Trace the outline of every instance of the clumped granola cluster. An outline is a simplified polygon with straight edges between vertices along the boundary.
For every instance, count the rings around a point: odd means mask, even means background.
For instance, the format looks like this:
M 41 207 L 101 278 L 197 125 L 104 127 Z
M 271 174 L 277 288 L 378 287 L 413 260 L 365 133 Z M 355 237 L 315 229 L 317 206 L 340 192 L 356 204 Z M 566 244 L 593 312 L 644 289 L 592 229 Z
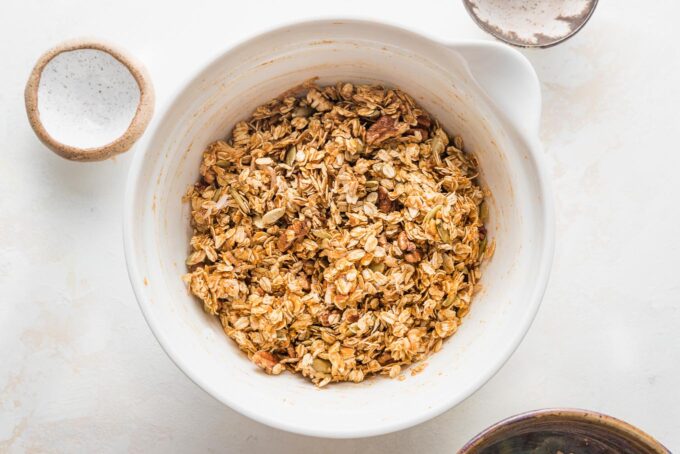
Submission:
M 345 83 L 322 87 L 309 83 L 299 95 L 292 91 L 257 108 L 249 120 L 236 124 L 229 139 L 211 144 L 204 152 L 198 183 L 188 191 L 193 231 L 185 278 L 191 292 L 202 300 L 205 310 L 218 317 L 226 333 L 265 372 L 277 375 L 286 369 L 303 375 L 319 386 L 338 381 L 360 382 L 372 373 L 401 377 L 402 368 L 440 350 L 443 340 L 455 333 L 470 305 L 481 275 L 479 264 L 493 253 L 493 242 L 487 242 L 483 211 L 485 194 L 477 182 L 477 162 L 464 148 L 461 136 L 450 137 L 409 95 L 397 89 Z

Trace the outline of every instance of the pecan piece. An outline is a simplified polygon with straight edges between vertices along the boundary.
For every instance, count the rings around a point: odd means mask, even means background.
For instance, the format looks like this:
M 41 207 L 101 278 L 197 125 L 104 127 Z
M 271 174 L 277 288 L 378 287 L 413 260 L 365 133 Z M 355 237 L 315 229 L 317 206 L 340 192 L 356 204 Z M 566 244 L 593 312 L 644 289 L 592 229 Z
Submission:
M 407 239 L 409 238 L 404 230 L 398 235 L 397 244 L 402 251 L 403 252 L 412 252 L 416 250 L 416 244 Z
M 296 239 L 300 239 L 307 235 L 310 229 L 309 224 L 305 221 L 294 220 L 292 224 L 292 229 L 295 233 Z
M 287 349 L 287 353 L 290 359 L 291 358 L 297 358 L 297 354 L 295 350 L 292 345 L 288 345 Z
M 329 318 L 330 316 L 330 312 L 328 311 L 322 311 L 318 316 L 322 326 L 326 327 L 330 326 L 330 322 Z
M 397 243 L 399 247 L 402 251 L 406 251 L 409 243 L 407 235 L 405 231 L 403 231 L 399 233 Z
M 289 229 L 286 229 L 281 232 L 277 241 L 277 247 L 281 252 L 285 252 L 295 241 L 295 236 L 293 231 Z
M 268 374 L 272 374 L 274 368 L 278 363 L 278 359 L 274 355 L 269 352 L 265 351 L 258 351 L 253 355 L 252 360 L 256 365 L 264 370 Z
M 405 260 L 409 263 L 416 263 L 421 261 L 422 259 L 420 252 L 416 249 L 404 256 Z
M 430 118 L 424 115 L 421 115 L 416 118 L 417 123 L 416 127 L 412 128 L 413 132 L 419 131 L 421 135 L 423 142 L 429 138 L 429 130 L 431 126 L 431 122 Z
M 421 141 L 425 141 L 429 138 L 429 134 L 428 130 L 421 128 L 414 128 L 411 130 L 415 133 L 416 131 L 420 132 L 421 137 Z
M 395 137 L 399 131 L 396 120 L 389 116 L 383 115 L 372 125 L 371 125 L 367 131 L 366 138 L 368 144 L 377 144 L 391 137 Z
M 383 352 L 377 359 L 378 363 L 383 366 L 392 362 L 393 362 L 393 360 L 391 354 L 387 352 Z
M 290 227 L 282 231 L 278 239 L 277 244 L 278 249 L 283 252 L 290 248 L 295 242 L 305 237 L 308 233 L 310 229 L 309 224 L 305 221 L 294 220 Z
M 390 198 L 388 192 L 384 187 L 380 186 L 377 191 L 378 196 L 377 203 L 378 210 L 384 213 L 390 213 L 394 209 L 392 200 Z
M 337 324 L 340 320 L 340 314 L 337 310 L 331 311 L 325 310 L 319 314 L 319 319 L 322 326 L 327 327 Z
M 429 129 L 431 125 L 431 121 L 429 117 L 424 115 L 419 115 L 416 119 L 418 127 L 428 130 Z

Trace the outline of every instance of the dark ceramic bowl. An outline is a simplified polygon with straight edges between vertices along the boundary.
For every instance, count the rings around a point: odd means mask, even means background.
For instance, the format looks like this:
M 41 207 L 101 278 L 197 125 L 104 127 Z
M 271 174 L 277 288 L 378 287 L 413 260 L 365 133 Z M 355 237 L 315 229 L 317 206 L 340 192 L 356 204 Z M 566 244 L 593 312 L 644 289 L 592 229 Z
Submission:
M 602 454 L 606 453 L 647 454 L 670 454 L 670 451 L 653 438 L 640 430 L 616 418 L 590 411 L 571 409 L 543 409 L 529 412 L 508 418 L 490 427 L 475 437 L 460 450 L 458 454 L 510 454 L 520 453 L 543 454 L 555 454 L 560 452 L 564 454 Z

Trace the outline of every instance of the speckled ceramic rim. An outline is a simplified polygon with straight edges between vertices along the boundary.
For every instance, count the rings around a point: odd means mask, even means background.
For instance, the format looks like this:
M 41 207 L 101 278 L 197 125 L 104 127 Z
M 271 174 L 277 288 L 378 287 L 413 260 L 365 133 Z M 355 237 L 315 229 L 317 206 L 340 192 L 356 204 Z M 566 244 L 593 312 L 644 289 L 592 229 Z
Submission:
M 552 47 L 565 41 L 573 36 L 581 30 L 591 18 L 598 4 L 599 0 L 594 0 L 588 13 L 582 22 L 568 34 L 549 43 L 545 44 L 536 44 L 534 45 L 512 40 L 507 38 L 494 27 L 479 19 L 479 18 L 474 12 L 469 0 L 462 0 L 465 8 L 476 24 L 483 30 L 493 36 L 497 39 L 511 45 L 522 48 L 547 48 Z
M 91 40 L 80 39 L 65 42 L 49 50 L 39 58 L 30 75 L 25 88 L 25 105 L 29 121 L 38 138 L 49 148 L 59 155 L 67 159 L 77 161 L 96 161 L 103 160 L 126 151 L 138 140 L 148 125 L 153 114 L 155 97 L 153 87 L 149 76 L 143 65 L 125 52 L 108 43 L 98 40 Z M 55 140 L 46 130 L 41 121 L 38 105 L 38 91 L 41 75 L 44 68 L 54 57 L 62 53 L 81 49 L 93 49 L 108 53 L 126 67 L 136 80 L 140 91 L 140 99 L 134 116 L 126 131 L 114 141 L 100 147 L 86 148 L 75 147 Z
M 481 454 L 483 448 L 488 447 L 489 443 L 495 443 L 502 436 L 511 433 L 515 430 L 524 427 L 529 423 L 548 420 L 556 421 L 589 423 L 609 430 L 612 435 L 645 447 L 651 452 L 663 454 L 670 454 L 669 450 L 652 437 L 639 429 L 625 422 L 610 416 L 592 411 L 578 409 L 560 408 L 536 410 L 524 413 L 503 420 L 489 427 L 475 437 L 459 450 L 457 454 Z

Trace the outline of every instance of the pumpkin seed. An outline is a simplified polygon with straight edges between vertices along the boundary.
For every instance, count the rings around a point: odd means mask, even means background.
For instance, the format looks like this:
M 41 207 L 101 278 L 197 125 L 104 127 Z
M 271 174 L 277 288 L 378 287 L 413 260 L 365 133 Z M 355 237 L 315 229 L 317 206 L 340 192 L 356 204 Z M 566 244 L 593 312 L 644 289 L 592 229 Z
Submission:
M 457 297 L 458 296 L 453 295 L 449 295 L 446 299 L 442 304 L 442 305 L 444 308 L 448 308 L 456 301 Z
M 244 214 L 248 215 L 250 214 L 250 210 L 248 205 L 246 201 L 236 190 L 232 189 L 231 188 L 230 193 L 230 194 L 234 199 L 241 210 Z
M 450 236 L 448 231 L 445 226 L 440 223 L 436 224 L 437 231 L 441 239 L 444 243 L 449 243 L 450 241 Z
M 369 266 L 370 269 L 375 272 L 379 272 L 381 273 L 383 272 L 385 268 L 385 264 L 382 262 L 372 262 Z
M 297 151 L 295 146 L 291 146 L 286 153 L 285 160 L 286 165 L 291 166 L 293 165 Z
M 365 187 L 367 191 L 373 191 L 377 190 L 378 186 L 379 186 L 379 182 L 375 180 L 369 180 L 365 182 Z
M 269 211 L 263 215 L 262 219 L 263 225 L 269 225 L 274 223 L 278 220 L 285 215 L 285 208 L 276 208 Z
M 324 239 L 331 239 L 332 237 L 329 233 L 323 230 L 322 230 L 314 229 L 316 230 L 312 230 L 312 234 L 319 238 Z
M 442 207 L 441 205 L 437 205 L 429 211 L 426 215 L 423 220 L 423 224 L 426 224 L 434 218 L 436 214 L 440 211 Z
M 489 209 L 488 205 L 486 201 L 483 201 L 480 205 L 479 210 L 480 216 L 480 220 L 484 223 L 488 222 L 489 214 Z
M 449 155 L 458 154 L 462 152 L 454 146 L 448 146 L 446 149 L 447 154 Z
M 312 109 L 310 107 L 306 106 L 300 106 L 293 111 L 293 118 L 302 117 L 307 117 L 312 113 Z
M 322 359 L 317 357 L 313 361 L 312 366 L 316 371 L 321 373 L 328 374 L 330 373 L 332 369 L 330 361 Z

